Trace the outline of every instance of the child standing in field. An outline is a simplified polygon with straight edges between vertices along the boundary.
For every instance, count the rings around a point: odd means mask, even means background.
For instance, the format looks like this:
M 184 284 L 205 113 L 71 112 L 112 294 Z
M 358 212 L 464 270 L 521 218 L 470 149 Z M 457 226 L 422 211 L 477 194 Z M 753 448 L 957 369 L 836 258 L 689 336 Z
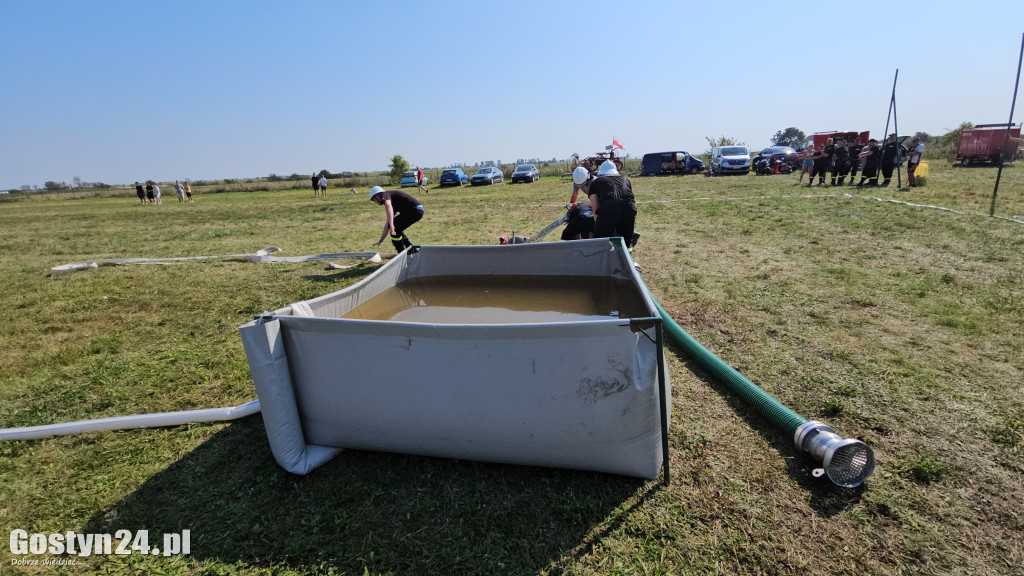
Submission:
M 190 183 L 186 182 L 184 186 L 186 195 L 189 203 L 193 203 L 193 198 Z
M 176 196 L 181 204 L 184 200 L 184 189 L 180 182 L 177 179 L 174 184 L 175 188 Z
M 326 178 L 326 174 L 322 174 L 319 180 L 320 195 L 326 199 L 326 193 L 328 182 Z
M 159 204 L 158 205 L 162 204 L 161 193 L 159 186 L 154 184 L 153 188 L 155 204 Z

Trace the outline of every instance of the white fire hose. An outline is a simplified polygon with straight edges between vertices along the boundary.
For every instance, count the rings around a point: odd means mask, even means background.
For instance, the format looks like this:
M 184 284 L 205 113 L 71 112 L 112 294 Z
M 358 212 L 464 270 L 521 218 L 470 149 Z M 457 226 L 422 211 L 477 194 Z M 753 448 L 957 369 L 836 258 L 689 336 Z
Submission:
M 122 430 L 141 428 L 178 426 L 191 423 L 229 421 L 238 419 L 261 412 L 258 399 L 238 406 L 218 408 L 115 417 L 27 427 L 0 429 L 0 440 L 33 440 L 51 437 L 103 431 Z

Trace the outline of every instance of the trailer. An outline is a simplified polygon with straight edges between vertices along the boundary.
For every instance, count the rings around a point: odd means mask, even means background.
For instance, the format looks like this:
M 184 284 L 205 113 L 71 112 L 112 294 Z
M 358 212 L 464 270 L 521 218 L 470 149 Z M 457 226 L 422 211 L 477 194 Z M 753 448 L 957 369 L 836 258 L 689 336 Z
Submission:
M 1016 156 L 1019 146 L 1017 141 L 1010 138 L 1015 138 L 1019 140 L 1021 132 L 1020 125 L 1014 126 L 1004 123 L 996 124 L 977 125 L 974 129 L 962 131 L 957 145 L 956 160 L 963 166 L 979 163 L 1000 163 L 1000 161 L 1012 161 Z

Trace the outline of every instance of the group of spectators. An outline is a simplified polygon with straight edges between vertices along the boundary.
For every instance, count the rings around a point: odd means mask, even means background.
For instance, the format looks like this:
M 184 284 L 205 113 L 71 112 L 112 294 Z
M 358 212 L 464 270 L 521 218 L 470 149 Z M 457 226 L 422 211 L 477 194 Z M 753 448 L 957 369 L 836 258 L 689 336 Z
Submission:
M 159 186 L 151 181 L 148 181 L 144 186 L 136 180 L 135 185 L 137 196 L 142 205 L 151 204 L 163 205 L 161 193 Z M 187 196 L 187 202 L 194 203 L 191 187 L 189 182 L 182 183 L 176 180 L 174 184 L 175 190 L 179 203 L 184 203 Z
M 802 169 L 797 185 L 801 184 L 805 174 L 809 174 L 809 181 L 806 187 L 811 187 L 817 177 L 819 186 L 825 185 L 826 172 L 831 174 L 831 186 L 843 186 L 848 175 L 850 186 L 889 186 L 895 167 L 902 163 L 905 154 L 908 160 L 907 172 L 908 178 L 908 186 L 912 188 L 917 185 L 914 174 L 921 160 L 924 146 L 918 137 L 912 138 L 910 149 L 905 149 L 898 143 L 896 134 L 890 134 L 882 146 L 875 138 L 870 139 L 866 146 L 856 141 L 841 139 L 835 142 L 830 137 L 824 146 L 817 150 L 813 143 L 801 151 Z M 861 175 L 860 181 L 855 183 L 859 171 Z M 879 171 L 883 180 L 879 184 Z
M 315 173 L 313 173 L 311 178 L 312 188 L 313 188 L 315 197 L 322 197 L 326 198 L 328 182 L 327 183 L 326 173 L 319 176 Z

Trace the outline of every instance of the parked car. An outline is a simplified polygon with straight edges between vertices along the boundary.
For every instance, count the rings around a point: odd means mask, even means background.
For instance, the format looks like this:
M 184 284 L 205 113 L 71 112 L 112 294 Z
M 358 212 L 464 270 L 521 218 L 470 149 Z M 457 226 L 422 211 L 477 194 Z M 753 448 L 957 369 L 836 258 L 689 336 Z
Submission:
M 492 167 L 484 167 L 486 168 L 481 168 L 472 176 L 470 181 L 472 186 L 487 184 L 499 183 L 504 181 L 503 173 L 498 168 Z
M 439 179 L 439 184 L 441 187 L 448 186 L 461 186 L 469 182 L 469 176 L 460 168 L 451 168 L 443 170 L 443 171 Z
M 516 168 L 511 175 L 511 181 L 513 184 L 519 182 L 534 182 L 540 178 L 539 170 L 532 164 L 525 164 L 516 167 Z
M 801 161 L 796 150 L 791 147 L 785 146 L 775 146 L 765 148 L 753 159 L 751 164 L 756 174 L 762 175 L 784 173 L 789 173 L 800 167 Z
M 704 171 L 705 167 L 704 162 L 684 151 L 672 151 L 668 152 L 650 153 L 644 155 L 641 162 L 641 176 L 651 176 L 673 174 L 698 174 Z
M 414 187 L 418 185 L 417 172 L 412 170 L 403 173 L 400 181 L 400 185 L 402 188 L 407 187 Z M 428 184 L 428 178 L 424 173 L 423 181 L 422 183 L 424 186 Z
M 745 146 L 722 146 L 712 148 L 710 172 L 712 176 L 733 173 L 748 174 L 751 167 L 750 154 L 749 149 Z

